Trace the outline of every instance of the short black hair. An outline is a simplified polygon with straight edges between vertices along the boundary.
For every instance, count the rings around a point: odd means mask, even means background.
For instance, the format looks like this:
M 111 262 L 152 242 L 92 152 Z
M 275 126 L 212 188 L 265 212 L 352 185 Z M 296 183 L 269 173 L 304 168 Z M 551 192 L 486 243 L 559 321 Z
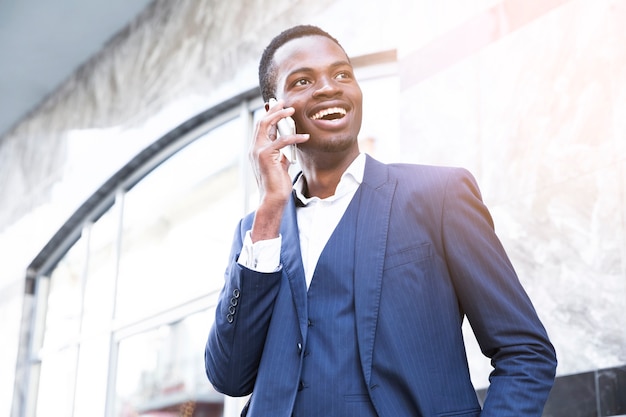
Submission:
M 322 36 L 334 41 L 343 51 L 343 48 L 337 40 L 327 32 L 316 26 L 310 25 L 298 25 L 283 31 L 272 40 L 265 49 L 261 57 L 258 73 L 259 77 L 259 85 L 263 99 L 266 103 L 270 98 L 275 97 L 276 81 L 276 68 L 273 62 L 275 52 L 282 46 L 292 40 L 308 36 Z

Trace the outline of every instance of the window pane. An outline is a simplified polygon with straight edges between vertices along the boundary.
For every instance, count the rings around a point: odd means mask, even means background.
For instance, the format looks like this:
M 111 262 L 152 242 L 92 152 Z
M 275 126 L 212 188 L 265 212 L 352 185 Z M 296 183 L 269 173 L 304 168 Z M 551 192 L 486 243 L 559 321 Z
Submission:
M 78 417 L 83 416 L 103 416 L 105 408 L 109 352 L 110 335 L 105 333 L 93 338 L 91 338 L 82 342 L 80 346 L 74 409 L 74 416 Z
M 125 198 L 123 240 L 121 252 L 116 315 L 124 320 L 143 317 L 198 297 L 220 288 L 236 220 L 240 217 L 243 203 L 239 165 L 243 130 L 236 119 L 216 129 L 186 147 L 160 166 L 130 191 Z
M 37 402 L 37 417 L 48 417 L 71 416 L 73 406 L 76 368 L 76 358 L 77 352 L 76 347 L 67 348 L 46 356 L 41 365 L 41 370 L 39 384 L 39 392 Z
M 399 113 L 398 109 L 399 97 L 399 83 L 397 75 L 392 75 L 360 81 L 360 86 L 363 93 L 363 119 L 362 126 L 359 136 L 359 142 L 360 150 L 382 161 L 386 162 L 402 160 L 403 156 L 399 147 Z
M 141 415 L 180 416 L 186 407 L 196 409 L 196 415 L 211 416 L 221 416 L 223 405 L 223 396 L 212 389 L 206 378 L 203 365 L 204 361 L 204 347 L 209 327 L 213 320 L 215 310 L 209 310 L 189 316 L 180 322 L 169 325 L 165 325 L 155 330 L 139 334 L 122 340 L 119 345 L 116 391 L 116 416 L 121 417 Z
M 95 333 L 107 332 L 113 316 L 114 297 L 116 274 L 116 241 L 118 232 L 119 216 L 119 205 L 115 205 L 91 226 L 89 236 L 89 261 L 86 273 L 85 296 L 82 330 L 83 335 L 90 337 Z
M 86 238 L 80 238 L 61 260 L 52 273 L 50 279 L 50 290 L 47 303 L 46 321 L 43 346 L 46 351 L 53 350 L 65 345 L 71 341 L 75 341 L 79 333 L 82 295 L 82 280 L 86 256 Z

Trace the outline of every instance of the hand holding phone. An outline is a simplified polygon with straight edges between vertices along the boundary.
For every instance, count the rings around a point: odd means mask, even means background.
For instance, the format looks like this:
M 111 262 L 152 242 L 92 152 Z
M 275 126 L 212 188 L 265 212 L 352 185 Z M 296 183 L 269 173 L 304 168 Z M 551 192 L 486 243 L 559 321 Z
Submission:
M 295 124 L 294 120 L 290 117 L 286 117 L 278 121 L 277 126 L 278 131 L 281 136 L 292 135 L 296 133 Z M 284 154 L 291 164 L 296 164 L 296 145 L 294 144 L 289 146 L 289 152 L 284 148 L 280 150 Z M 277 104 L 277 100 L 274 98 L 270 98 L 269 103 L 269 109 L 273 108 Z

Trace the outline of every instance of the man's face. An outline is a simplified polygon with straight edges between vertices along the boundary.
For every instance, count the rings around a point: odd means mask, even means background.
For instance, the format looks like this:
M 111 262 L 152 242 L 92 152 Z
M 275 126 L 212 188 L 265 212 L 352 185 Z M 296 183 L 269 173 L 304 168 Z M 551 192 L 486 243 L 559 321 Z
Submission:
M 276 96 L 285 100 L 285 106 L 295 107 L 294 119 L 298 133 L 310 133 L 310 140 L 298 146 L 303 150 L 309 149 L 328 152 L 345 150 L 356 145 L 362 119 L 362 93 L 354 75 L 353 70 L 343 50 L 335 42 L 323 36 L 305 36 L 290 41 L 278 49 L 273 57 L 277 72 Z

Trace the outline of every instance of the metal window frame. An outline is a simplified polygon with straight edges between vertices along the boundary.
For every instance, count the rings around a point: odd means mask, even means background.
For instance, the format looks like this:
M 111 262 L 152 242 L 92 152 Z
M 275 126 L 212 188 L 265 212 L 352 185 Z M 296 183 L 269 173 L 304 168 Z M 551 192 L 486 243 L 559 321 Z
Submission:
M 258 88 L 254 87 L 245 90 L 213 106 L 182 123 L 149 145 L 114 174 L 87 199 L 68 219 L 34 258 L 26 270 L 21 329 L 16 366 L 11 416 L 26 417 L 34 416 L 37 397 L 38 381 L 41 361 L 36 353 L 43 337 L 48 289 L 45 281 L 61 259 L 80 238 L 84 230 L 94 223 L 118 201 L 123 200 L 124 194 L 162 163 L 187 145 L 218 126 L 234 118 L 240 117 L 247 126 L 249 137 L 252 133 L 253 110 L 263 105 Z M 171 321 L 181 319 L 192 311 L 210 307 L 204 305 L 202 300 L 196 299 L 178 307 L 160 313 L 150 318 L 112 328 L 110 342 L 109 375 L 107 383 L 106 416 L 112 415 L 111 405 L 114 399 L 115 368 L 117 364 L 117 348 L 120 340 L 128 336 Z M 389 73 L 389 65 L 393 66 L 391 72 L 397 73 L 397 50 L 388 50 L 350 58 L 353 66 L 357 70 L 374 69 L 374 73 Z M 246 178 L 249 172 L 248 164 L 242 163 L 242 178 Z M 243 182 L 244 193 L 249 192 L 249 184 Z M 376 78 L 369 73 L 365 78 Z M 121 230 L 118 230 L 118 239 L 121 239 Z

